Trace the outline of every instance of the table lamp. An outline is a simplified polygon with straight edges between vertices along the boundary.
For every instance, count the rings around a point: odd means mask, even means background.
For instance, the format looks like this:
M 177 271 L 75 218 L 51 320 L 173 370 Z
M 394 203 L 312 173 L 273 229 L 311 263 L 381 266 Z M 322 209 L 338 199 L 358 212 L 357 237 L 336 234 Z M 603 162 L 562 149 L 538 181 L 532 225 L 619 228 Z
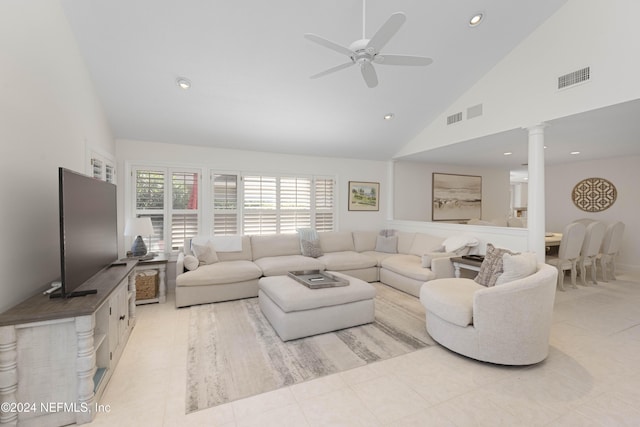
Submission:
M 124 236 L 137 236 L 131 248 L 132 256 L 143 256 L 147 254 L 147 248 L 142 237 L 143 236 L 150 236 L 154 234 L 151 219 L 150 217 L 139 217 L 126 222 Z

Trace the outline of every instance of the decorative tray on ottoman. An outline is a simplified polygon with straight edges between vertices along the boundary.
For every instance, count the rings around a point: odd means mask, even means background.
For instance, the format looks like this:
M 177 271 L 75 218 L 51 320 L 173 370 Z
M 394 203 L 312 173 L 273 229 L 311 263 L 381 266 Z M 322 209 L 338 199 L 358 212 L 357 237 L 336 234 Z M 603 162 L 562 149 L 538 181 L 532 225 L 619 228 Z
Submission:
M 312 289 L 347 286 L 350 285 L 348 281 L 325 271 L 315 270 L 305 270 L 303 271 L 292 271 L 288 272 L 288 276 L 302 284 Z

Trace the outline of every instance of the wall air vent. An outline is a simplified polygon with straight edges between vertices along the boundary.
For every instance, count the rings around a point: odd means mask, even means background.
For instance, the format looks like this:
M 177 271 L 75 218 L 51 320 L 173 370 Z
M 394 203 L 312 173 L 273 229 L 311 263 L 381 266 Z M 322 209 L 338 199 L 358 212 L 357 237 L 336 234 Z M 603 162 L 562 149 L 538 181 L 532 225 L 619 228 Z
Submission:
M 458 113 L 451 115 L 447 117 L 447 125 L 449 125 L 462 121 L 462 112 L 458 112 Z
M 562 89 L 581 83 L 588 81 L 590 78 L 590 66 L 585 68 L 581 69 L 558 77 L 558 89 Z
M 471 119 L 482 115 L 483 113 L 483 104 L 480 104 L 467 108 L 467 119 Z

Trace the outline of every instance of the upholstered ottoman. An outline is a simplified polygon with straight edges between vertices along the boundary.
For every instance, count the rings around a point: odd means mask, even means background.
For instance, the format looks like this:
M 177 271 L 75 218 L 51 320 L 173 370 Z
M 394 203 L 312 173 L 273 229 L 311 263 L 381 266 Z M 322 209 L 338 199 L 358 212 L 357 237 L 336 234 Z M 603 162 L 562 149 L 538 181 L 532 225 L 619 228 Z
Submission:
M 373 322 L 375 314 L 374 306 L 375 288 L 367 282 L 340 273 L 332 272 L 336 276 L 340 277 L 349 281 L 349 286 L 315 289 L 311 289 L 287 276 L 274 276 L 261 278 L 259 282 L 259 307 L 283 341 L 291 340 Z

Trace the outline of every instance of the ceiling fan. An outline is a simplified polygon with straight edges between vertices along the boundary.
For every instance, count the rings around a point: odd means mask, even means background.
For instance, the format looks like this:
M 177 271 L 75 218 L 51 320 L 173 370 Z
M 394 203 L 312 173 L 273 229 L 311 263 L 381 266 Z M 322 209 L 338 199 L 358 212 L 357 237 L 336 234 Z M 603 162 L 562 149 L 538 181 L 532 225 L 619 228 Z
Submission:
M 373 63 L 384 65 L 427 66 L 434 61 L 429 57 L 387 54 L 381 54 L 380 51 L 396 33 L 404 23 L 407 16 L 402 12 L 393 13 L 371 38 L 367 39 L 365 33 L 365 22 L 366 0 L 363 0 L 363 24 L 362 39 L 355 41 L 347 48 L 310 32 L 303 35 L 305 38 L 335 51 L 346 55 L 350 58 L 349 62 L 331 68 L 309 77 L 313 79 L 322 77 L 356 64 L 360 65 L 361 73 L 368 88 L 376 87 L 378 83 L 377 75 Z

